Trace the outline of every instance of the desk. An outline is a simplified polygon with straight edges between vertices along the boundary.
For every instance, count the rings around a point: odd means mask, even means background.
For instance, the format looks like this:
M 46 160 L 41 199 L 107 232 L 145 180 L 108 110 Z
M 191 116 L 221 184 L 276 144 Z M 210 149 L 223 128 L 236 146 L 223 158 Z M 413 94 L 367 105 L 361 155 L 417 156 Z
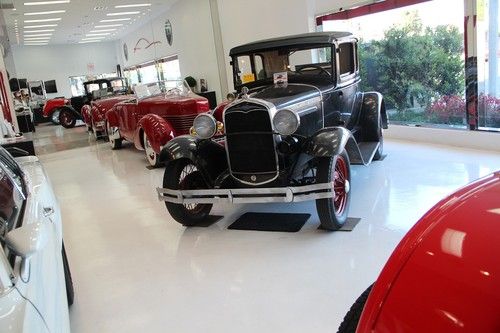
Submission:
M 18 148 L 27 152 L 31 155 L 36 156 L 34 146 L 32 133 L 27 133 L 20 137 L 10 138 L 0 138 L 0 145 L 6 149 L 12 147 Z M 19 155 L 13 154 L 14 157 L 18 157 L 23 155 Z

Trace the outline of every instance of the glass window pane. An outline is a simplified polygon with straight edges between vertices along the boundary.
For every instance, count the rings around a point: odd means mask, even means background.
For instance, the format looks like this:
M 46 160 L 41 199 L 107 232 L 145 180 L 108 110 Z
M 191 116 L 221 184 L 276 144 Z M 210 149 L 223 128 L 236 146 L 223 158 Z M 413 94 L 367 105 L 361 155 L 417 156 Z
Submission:
M 340 44 L 339 47 L 339 65 L 340 75 L 342 75 L 351 74 L 355 72 L 354 56 L 353 45 L 352 43 L 346 43 L 344 44 Z
M 359 46 L 359 68 L 361 76 L 361 89 L 365 91 L 378 91 L 384 95 L 389 117 L 391 123 L 466 128 L 464 44 L 464 13 L 463 2 L 458 3 L 454 0 L 435 0 L 413 5 L 345 20 L 323 21 L 323 31 L 350 31 L 360 38 Z M 342 74 L 355 70 L 355 59 L 350 57 L 351 48 L 344 52 L 341 48 L 339 64 Z
M 500 130 L 500 69 L 499 62 L 500 58 L 499 49 L 499 24 L 500 8 L 497 0 L 484 0 L 478 2 L 477 34 L 478 52 L 478 90 L 479 94 L 478 103 L 478 111 L 479 129 L 494 130 Z

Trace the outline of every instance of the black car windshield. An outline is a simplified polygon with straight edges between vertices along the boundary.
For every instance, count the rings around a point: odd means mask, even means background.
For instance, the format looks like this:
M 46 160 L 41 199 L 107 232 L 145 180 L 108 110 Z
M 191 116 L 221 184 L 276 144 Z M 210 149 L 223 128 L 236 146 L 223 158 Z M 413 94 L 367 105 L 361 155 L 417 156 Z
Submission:
M 306 76 L 323 77 L 331 80 L 334 74 L 331 58 L 331 52 L 332 48 L 330 46 L 322 47 L 315 46 L 299 48 L 295 47 L 261 51 L 244 55 L 239 55 L 235 57 L 233 62 L 234 70 L 234 78 L 235 86 L 238 86 L 264 80 L 279 80 L 286 71 L 287 76 L 299 76 L 303 78 L 308 78 Z

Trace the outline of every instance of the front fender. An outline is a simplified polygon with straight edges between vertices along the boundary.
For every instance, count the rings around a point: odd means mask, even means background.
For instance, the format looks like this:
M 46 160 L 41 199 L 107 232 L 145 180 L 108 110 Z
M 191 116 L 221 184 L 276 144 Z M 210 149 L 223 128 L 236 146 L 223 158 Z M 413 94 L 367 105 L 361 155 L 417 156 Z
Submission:
M 142 117 L 140 121 L 134 137 L 134 143 L 137 149 L 144 149 L 144 144 L 143 139 L 141 134 L 143 131 L 146 135 L 152 147 L 157 154 L 159 154 L 161 150 L 161 147 L 171 140 L 176 136 L 173 126 L 169 122 L 163 118 L 155 114 L 149 114 L 143 117 Z
M 380 123 L 383 129 L 388 129 L 388 119 L 384 100 L 382 95 L 377 92 L 368 92 L 363 94 L 363 97 L 360 122 L 363 132 L 364 141 L 379 141 L 379 137 L 381 132 Z
M 207 182 L 211 186 L 213 186 L 215 179 L 226 170 L 228 169 L 226 154 L 225 149 L 222 145 L 218 144 L 211 140 L 201 140 L 188 135 L 184 135 L 175 138 L 168 142 L 162 150 L 160 154 L 160 162 L 165 164 L 171 161 L 182 159 L 189 159 L 195 164 L 202 173 Z
M 315 157 L 331 157 L 340 154 L 345 148 L 352 162 L 356 162 L 362 159 L 360 152 L 355 139 L 352 135 L 350 131 L 343 127 L 327 127 L 322 129 L 308 139 L 305 145 L 304 153 L 308 154 Z
M 117 113 L 115 109 L 113 108 L 106 112 L 105 118 L 110 127 L 119 127 L 119 118 Z
M 81 112 L 84 122 L 88 125 L 86 126 L 90 126 L 92 125 L 91 118 L 91 107 L 88 105 L 84 105 L 81 110 Z

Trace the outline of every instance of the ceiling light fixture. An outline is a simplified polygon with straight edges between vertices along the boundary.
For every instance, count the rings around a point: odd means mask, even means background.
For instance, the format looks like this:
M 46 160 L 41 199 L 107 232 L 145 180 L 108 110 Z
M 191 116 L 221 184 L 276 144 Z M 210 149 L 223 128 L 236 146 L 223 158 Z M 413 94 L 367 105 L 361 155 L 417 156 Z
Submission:
M 24 43 L 25 46 L 44 46 L 48 45 L 48 43 Z
M 90 33 L 95 33 L 106 32 L 115 31 L 118 29 L 101 29 L 99 30 L 91 30 Z
M 109 33 L 96 33 L 94 34 L 90 33 L 85 35 L 89 37 L 92 36 L 106 36 L 111 34 Z
M 55 0 L 53 1 L 45 1 L 29 2 L 25 2 L 24 5 L 27 6 L 45 5 L 62 4 L 66 3 L 70 3 L 70 0 Z
M 52 36 L 52 33 L 45 33 L 41 34 L 37 34 L 29 35 L 29 37 L 37 37 L 48 36 Z
M 59 18 L 52 18 L 50 19 L 40 19 L 28 20 L 24 20 L 24 23 L 30 23 L 45 22 L 49 22 L 60 21 L 63 19 Z
M 143 7 L 147 7 L 151 6 L 151 3 L 145 3 L 141 4 L 136 4 L 120 5 L 116 5 L 115 8 L 126 8 Z
M 36 25 L 28 26 L 24 26 L 24 29 L 41 28 L 50 27 L 56 27 L 59 25 L 55 24 L 48 24 L 44 25 Z
M 56 30 L 52 29 L 42 29 L 40 30 L 24 31 L 25 34 L 33 33 L 48 32 L 53 32 Z
M 80 39 L 83 40 L 101 40 L 107 38 L 104 36 L 100 36 L 102 37 L 87 37 Z
M 97 25 L 93 28 L 102 28 L 115 27 L 119 27 L 124 25 L 122 24 L 112 24 L 108 25 Z
M 131 12 L 123 12 L 111 13 L 105 14 L 108 16 L 114 16 L 131 15 L 139 14 L 142 12 L 138 11 L 135 11 Z
M 109 19 L 101 20 L 100 22 L 104 23 L 105 22 L 112 22 L 127 21 L 131 20 L 131 18 L 121 18 L 117 19 Z
M 44 15 L 57 14 L 61 13 L 65 13 L 67 11 L 65 10 L 57 10 L 53 11 L 49 11 L 37 12 L 32 12 L 24 13 L 25 16 Z
M 100 40 L 95 40 L 93 41 L 83 41 L 77 42 L 80 44 L 94 43 L 101 42 Z

